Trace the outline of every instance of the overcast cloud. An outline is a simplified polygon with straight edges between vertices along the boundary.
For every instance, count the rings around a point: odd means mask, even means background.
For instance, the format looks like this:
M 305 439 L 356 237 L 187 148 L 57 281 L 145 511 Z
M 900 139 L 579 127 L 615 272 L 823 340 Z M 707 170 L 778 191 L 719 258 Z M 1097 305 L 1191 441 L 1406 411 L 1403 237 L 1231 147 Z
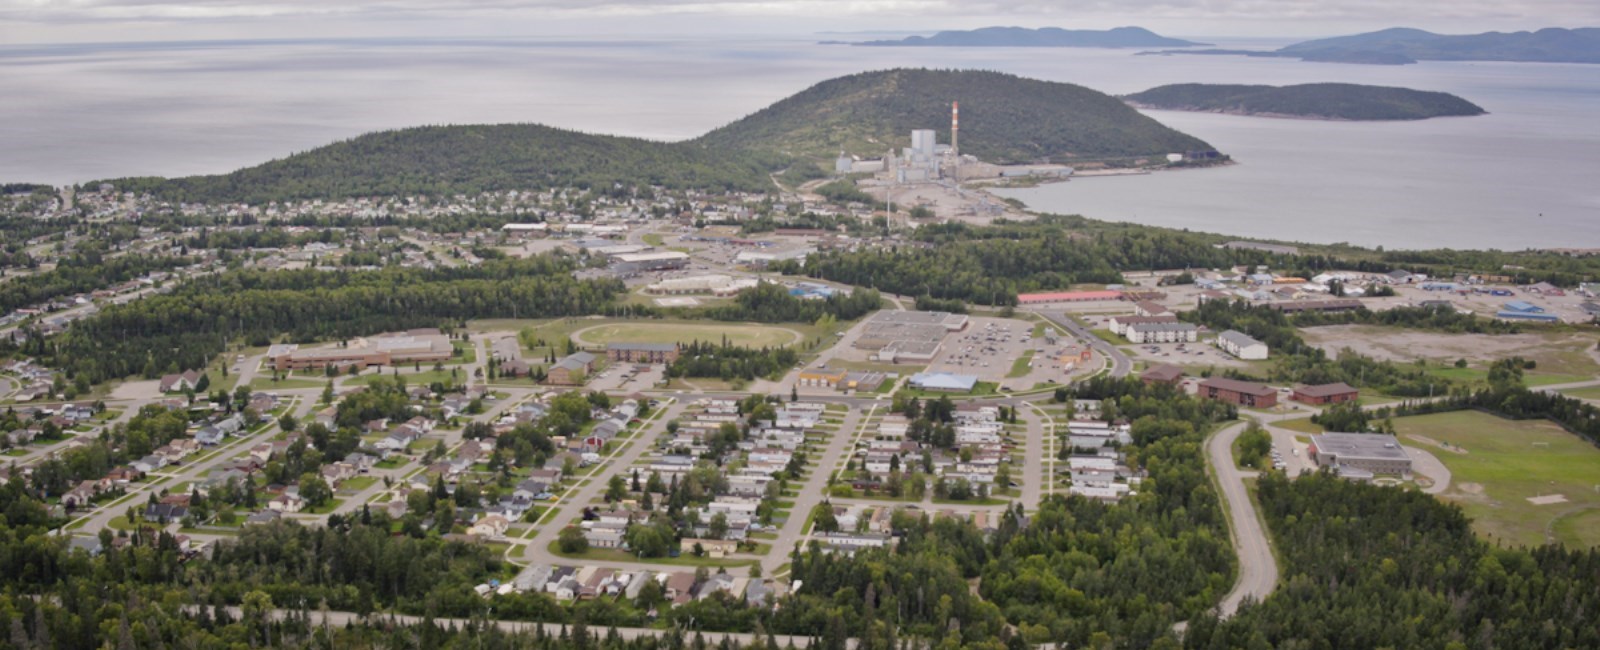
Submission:
M 1135 24 L 1178 36 L 1314 36 L 1405 25 L 1447 32 L 1463 32 L 1600 25 L 1600 0 L 1429 0 L 1401 3 L 1390 0 L 953 0 L 161 0 L 0 0 L 0 43 L 193 39 L 458 35 L 557 35 L 579 33 L 804 33 L 825 30 L 925 30 L 998 24 L 1098 28 Z

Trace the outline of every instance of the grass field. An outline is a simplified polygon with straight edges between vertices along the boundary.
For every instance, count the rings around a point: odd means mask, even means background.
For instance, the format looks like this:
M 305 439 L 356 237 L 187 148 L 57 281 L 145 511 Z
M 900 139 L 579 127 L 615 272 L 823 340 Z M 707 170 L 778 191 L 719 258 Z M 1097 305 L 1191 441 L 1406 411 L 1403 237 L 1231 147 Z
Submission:
M 1560 390 L 1562 394 L 1575 398 L 1600 400 L 1600 386 Z
M 752 347 L 768 347 L 785 346 L 798 342 L 799 334 L 784 327 L 728 324 L 653 322 L 625 322 L 599 325 L 578 331 L 575 336 L 579 342 L 588 345 L 602 345 L 614 342 L 645 343 L 689 343 L 694 341 L 719 342 L 725 337 L 730 344 Z
M 1031 363 L 1036 350 L 1029 349 L 1024 351 L 1024 354 L 1015 359 L 1011 368 L 1007 375 L 1008 378 L 1016 378 L 1026 376 L 1031 370 Z
M 1551 541 L 1586 547 L 1600 544 L 1600 449 L 1543 420 L 1511 421 L 1472 410 L 1395 419 L 1396 429 L 1407 443 L 1429 450 L 1452 471 L 1452 486 L 1443 496 L 1462 505 L 1480 533 L 1506 543 L 1535 545 Z M 1569 502 L 1549 505 L 1531 505 L 1527 497 L 1562 494 Z M 1415 434 L 1460 447 L 1467 453 L 1456 453 L 1407 437 Z

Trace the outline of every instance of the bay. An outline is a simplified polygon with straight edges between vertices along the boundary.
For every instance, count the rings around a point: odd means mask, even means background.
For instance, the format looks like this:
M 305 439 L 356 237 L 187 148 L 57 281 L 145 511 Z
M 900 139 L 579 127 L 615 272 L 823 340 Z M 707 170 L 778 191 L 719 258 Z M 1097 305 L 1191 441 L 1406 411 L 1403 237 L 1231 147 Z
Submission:
M 580 130 L 672 140 L 693 137 L 829 77 L 900 66 L 989 69 L 1072 83 L 1118 94 L 1176 82 L 1284 84 L 1331 80 L 1452 91 L 1489 109 L 1489 116 L 1396 123 L 1341 123 L 1150 111 L 1149 115 L 1232 154 L 1239 163 L 1223 168 L 1112 179 L 1083 179 L 1031 189 L 1005 191 L 1037 209 L 1254 237 L 1406 247 L 1600 247 L 1600 65 L 1440 63 L 1387 67 L 1207 56 L 1136 56 L 1128 50 L 968 48 L 857 48 L 815 45 L 815 37 L 790 35 L 692 38 L 602 36 L 556 38 L 311 40 L 0 46 L 0 84 L 8 93 L 0 108 L 0 180 L 64 184 L 121 176 L 220 173 L 374 130 L 429 124 L 536 122 Z

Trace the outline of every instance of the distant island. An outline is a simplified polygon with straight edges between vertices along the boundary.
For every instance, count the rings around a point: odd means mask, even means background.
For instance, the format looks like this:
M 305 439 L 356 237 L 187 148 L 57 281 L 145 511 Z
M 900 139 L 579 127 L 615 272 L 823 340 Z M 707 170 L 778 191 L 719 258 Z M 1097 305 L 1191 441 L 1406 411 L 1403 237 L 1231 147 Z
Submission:
M 1484 109 L 1458 96 L 1442 92 L 1423 91 L 1403 88 L 1337 83 L 1318 83 L 1287 86 L 1207 84 L 1190 84 L 1161 86 L 1123 97 L 1129 103 L 1142 108 L 1235 114 L 1242 115 L 1361 121 L 1416 120 L 1445 116 L 1468 116 L 1485 114 Z
M 169 201 L 261 203 L 318 198 L 476 193 L 488 191 L 629 185 L 758 192 L 773 188 L 772 174 L 782 171 L 785 182 L 824 177 L 841 151 L 871 158 L 903 144 L 913 129 L 933 129 L 948 143 L 951 101 L 959 101 L 966 112 L 960 151 L 994 163 L 1049 161 L 1127 166 L 1173 153 L 1198 153 L 1205 159 L 1222 158 L 1208 143 L 1165 126 L 1109 95 L 1083 87 L 984 71 L 896 69 L 856 74 L 829 80 L 695 139 L 673 143 L 577 132 L 533 124 L 427 126 L 371 133 L 226 174 L 173 178 L 145 177 L 102 180 L 126 191 L 148 192 Z
M 1440 61 L 1483 61 L 1581 63 L 1600 63 L 1600 28 L 1548 28 L 1530 32 L 1490 32 L 1468 35 L 1444 35 L 1411 28 L 1393 28 L 1374 32 L 1302 42 L 1271 51 L 1211 49 L 1207 50 L 1174 50 L 1140 53 L 1145 54 L 1187 54 L 1232 55 L 1299 59 L 1305 61 L 1389 65 L 1403 65 L 1425 60 Z
M 1051 27 L 1035 29 L 1016 27 L 987 27 L 973 30 L 941 31 L 930 37 L 912 36 L 903 39 L 854 42 L 827 41 L 823 44 L 842 44 L 881 47 L 1067 47 L 1090 48 L 1170 47 L 1192 47 L 1206 44 L 1161 36 L 1141 27 L 1121 27 L 1108 30 L 1070 30 Z

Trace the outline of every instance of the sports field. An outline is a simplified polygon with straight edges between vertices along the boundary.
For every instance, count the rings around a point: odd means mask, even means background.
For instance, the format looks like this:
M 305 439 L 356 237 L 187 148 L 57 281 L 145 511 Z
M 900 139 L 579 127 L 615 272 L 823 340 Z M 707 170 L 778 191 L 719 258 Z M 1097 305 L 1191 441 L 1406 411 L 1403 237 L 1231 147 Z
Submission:
M 659 322 L 626 322 L 604 324 L 582 329 L 574 333 L 574 337 L 579 343 L 587 345 L 602 345 L 615 342 L 642 343 L 688 343 L 696 341 L 719 343 L 725 338 L 731 344 L 752 347 L 773 347 L 790 345 L 799 341 L 801 336 L 798 332 L 783 327 L 750 325 Z
M 1513 421 L 1474 411 L 1457 412 L 1400 418 L 1393 421 L 1404 443 L 1429 450 L 1452 471 L 1452 484 L 1442 497 L 1461 504 L 1481 534 L 1506 543 L 1536 545 L 1551 541 L 1586 547 L 1600 545 L 1600 449 L 1544 420 Z M 1541 497 L 1553 501 L 1558 494 L 1565 502 L 1536 505 L 1527 499 Z

